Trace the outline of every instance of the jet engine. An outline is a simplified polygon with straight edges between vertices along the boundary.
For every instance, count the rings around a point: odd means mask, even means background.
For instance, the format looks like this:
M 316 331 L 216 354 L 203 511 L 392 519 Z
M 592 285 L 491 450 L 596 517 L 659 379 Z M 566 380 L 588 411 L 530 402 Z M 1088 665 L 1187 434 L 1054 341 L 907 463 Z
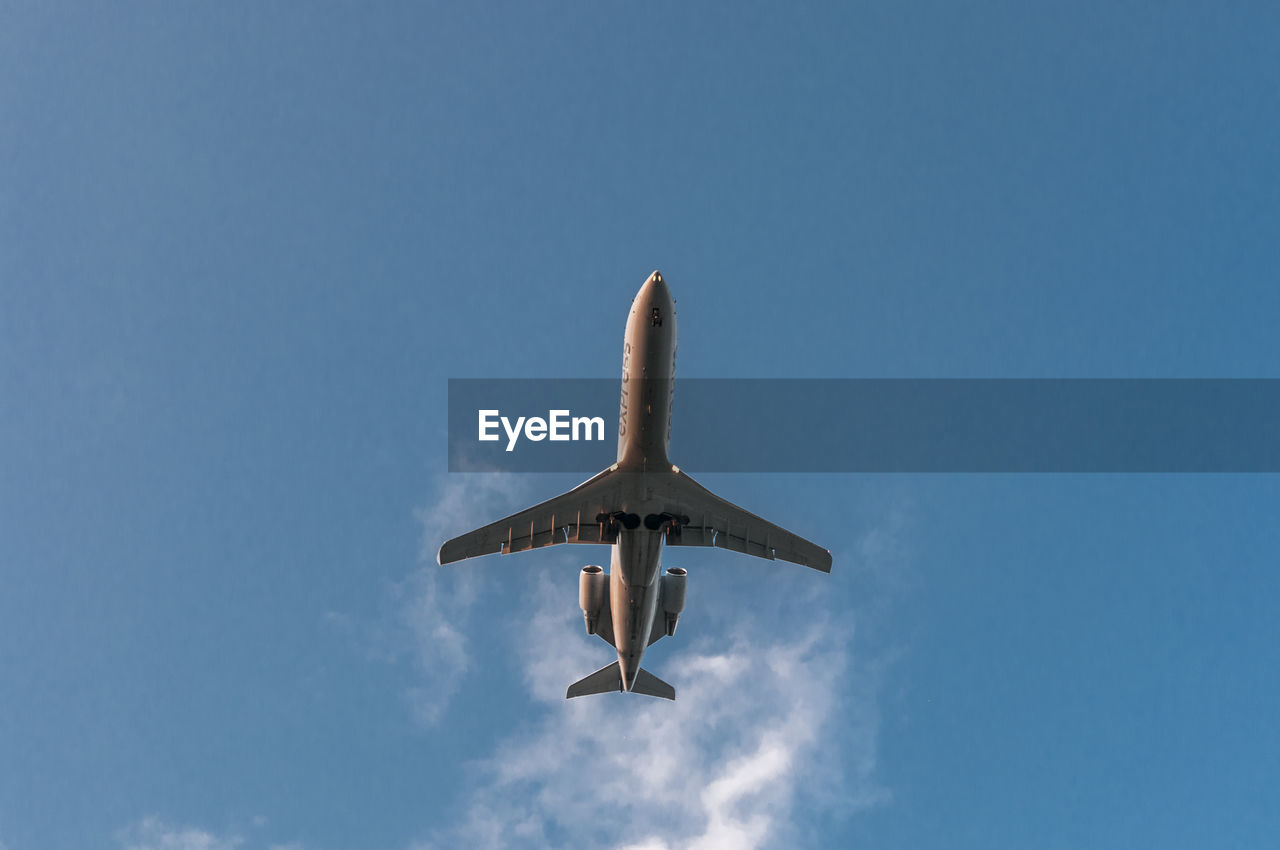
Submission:
M 608 576 L 604 572 L 602 567 L 597 565 L 587 565 L 582 570 L 580 576 L 580 607 L 584 614 L 587 634 L 595 634 L 601 612 L 604 607 L 608 591 Z
M 687 570 L 677 567 L 670 567 L 662 578 L 661 598 L 662 612 L 664 617 L 665 633 L 668 637 L 674 635 L 679 617 L 685 604 L 687 577 Z

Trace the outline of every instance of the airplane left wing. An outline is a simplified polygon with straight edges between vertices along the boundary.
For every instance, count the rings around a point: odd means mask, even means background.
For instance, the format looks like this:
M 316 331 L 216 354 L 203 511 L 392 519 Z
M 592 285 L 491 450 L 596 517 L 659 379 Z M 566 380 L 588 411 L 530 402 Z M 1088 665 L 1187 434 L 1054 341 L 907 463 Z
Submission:
M 611 467 L 564 494 L 448 541 L 439 550 L 438 563 L 442 565 L 493 553 L 508 554 L 546 546 L 567 543 L 611 543 L 606 524 L 599 522 L 598 515 L 612 511 L 616 500 L 615 472 Z
M 667 512 L 683 521 L 670 525 L 665 536 L 667 545 L 714 546 L 770 560 L 780 559 L 830 573 L 833 560 L 829 551 L 799 536 L 741 508 L 714 494 L 682 472 L 676 471 L 663 492 Z

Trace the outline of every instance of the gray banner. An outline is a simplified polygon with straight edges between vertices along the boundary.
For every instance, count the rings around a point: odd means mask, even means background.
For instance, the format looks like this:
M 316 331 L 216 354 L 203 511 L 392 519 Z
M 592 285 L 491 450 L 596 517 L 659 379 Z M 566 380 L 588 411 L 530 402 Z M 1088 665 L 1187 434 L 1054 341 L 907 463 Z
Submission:
M 1280 472 L 1280 379 L 698 379 L 675 381 L 670 460 L 694 472 Z M 450 379 L 448 453 L 450 471 L 596 472 L 616 460 L 619 383 L 618 379 Z M 486 413 L 489 439 L 480 440 L 482 410 Z

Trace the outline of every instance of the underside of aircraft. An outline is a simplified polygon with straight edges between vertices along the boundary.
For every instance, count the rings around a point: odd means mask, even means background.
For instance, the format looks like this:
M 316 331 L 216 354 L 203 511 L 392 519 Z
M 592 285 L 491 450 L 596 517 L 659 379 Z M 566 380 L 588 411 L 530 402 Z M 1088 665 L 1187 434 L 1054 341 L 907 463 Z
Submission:
M 674 688 L 638 666 L 645 648 L 663 637 L 673 635 L 684 606 L 688 573 L 677 567 L 661 572 L 662 547 L 712 546 L 761 558 L 795 563 L 826 573 L 832 569 L 830 552 L 711 493 L 668 461 L 676 334 L 674 302 L 660 273 L 653 272 L 634 299 L 625 334 L 617 462 L 572 490 L 442 544 L 437 559 L 441 565 L 490 554 L 511 554 L 558 544 L 611 545 L 611 570 L 589 564 L 580 573 L 579 600 L 588 634 L 596 634 L 616 650 L 619 659 L 568 687 L 567 698 L 611 691 L 633 692 L 674 700 Z

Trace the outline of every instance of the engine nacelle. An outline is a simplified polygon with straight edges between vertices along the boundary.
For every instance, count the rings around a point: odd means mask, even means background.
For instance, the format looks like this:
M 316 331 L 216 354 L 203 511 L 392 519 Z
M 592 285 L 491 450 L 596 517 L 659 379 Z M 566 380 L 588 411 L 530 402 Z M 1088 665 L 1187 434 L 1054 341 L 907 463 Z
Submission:
M 661 600 L 666 636 L 674 636 L 679 617 L 685 605 L 687 578 L 687 570 L 677 567 L 667 569 L 666 575 L 662 576 Z
M 608 576 L 604 572 L 602 567 L 597 565 L 587 565 L 582 570 L 580 576 L 580 607 L 584 614 L 587 634 L 595 634 L 601 612 L 605 604 L 608 592 Z

